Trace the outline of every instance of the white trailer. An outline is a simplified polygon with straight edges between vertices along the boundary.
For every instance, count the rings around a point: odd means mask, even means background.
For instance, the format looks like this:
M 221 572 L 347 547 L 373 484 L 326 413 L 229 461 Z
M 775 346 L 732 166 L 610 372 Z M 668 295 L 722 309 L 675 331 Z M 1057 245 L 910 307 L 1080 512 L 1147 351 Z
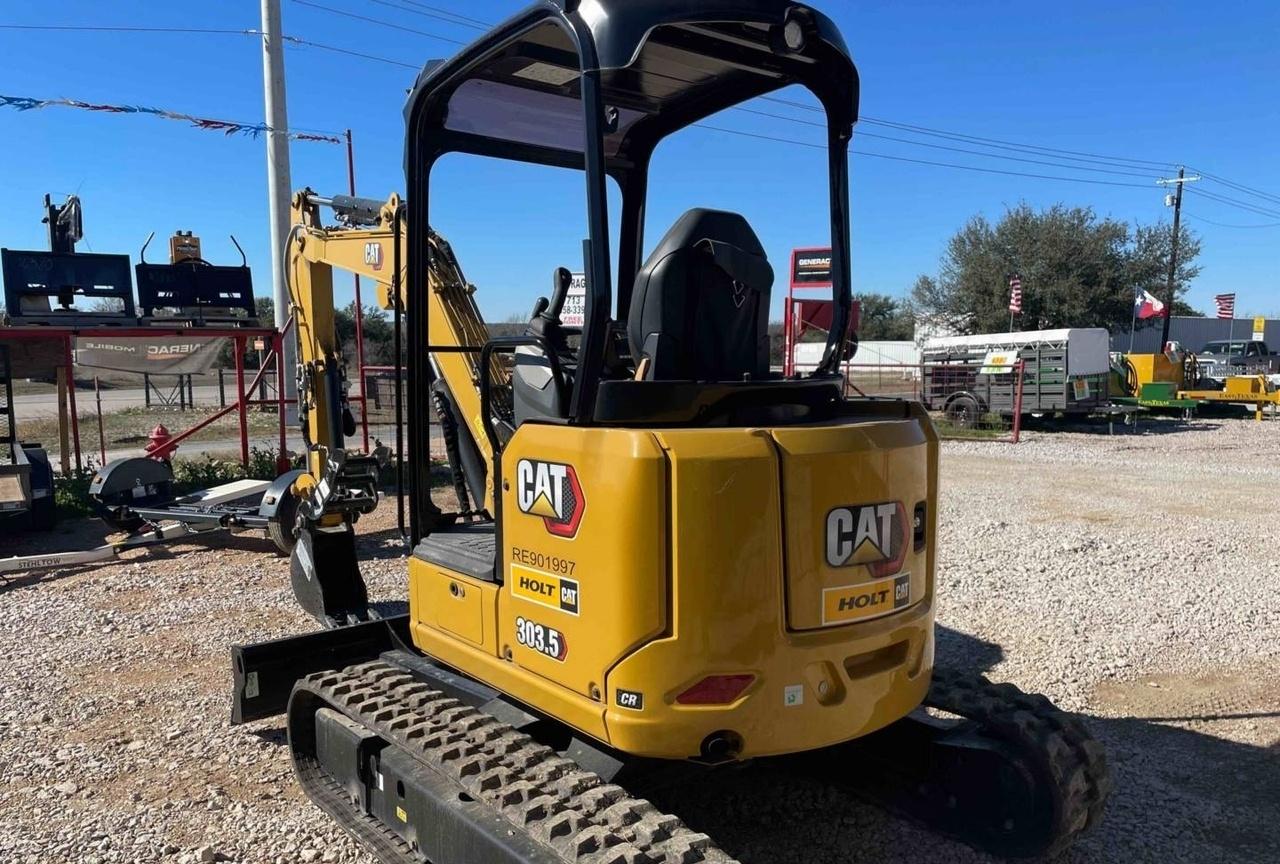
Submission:
M 1021 414 L 1092 413 L 1108 408 L 1109 356 L 1109 334 L 1104 328 L 1072 328 L 1064 329 L 933 337 L 923 344 L 923 401 L 930 410 L 942 411 L 961 425 L 971 425 L 983 414 L 992 413 L 1009 416 L 1015 413 L 1021 389 Z M 1016 374 L 1021 363 L 1022 375 Z

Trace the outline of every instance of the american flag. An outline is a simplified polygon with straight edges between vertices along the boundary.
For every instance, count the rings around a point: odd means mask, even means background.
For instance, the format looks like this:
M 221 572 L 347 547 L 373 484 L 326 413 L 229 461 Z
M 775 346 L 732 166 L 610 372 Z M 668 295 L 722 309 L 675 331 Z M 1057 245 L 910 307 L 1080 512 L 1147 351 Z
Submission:
M 1217 318 L 1222 319 L 1234 319 L 1235 300 L 1236 296 L 1234 293 L 1216 295 L 1214 299 L 1217 307 Z
M 1010 292 L 1009 311 L 1012 313 L 1020 313 L 1022 310 L 1022 283 L 1020 277 L 1016 275 L 1010 278 L 1009 284 Z

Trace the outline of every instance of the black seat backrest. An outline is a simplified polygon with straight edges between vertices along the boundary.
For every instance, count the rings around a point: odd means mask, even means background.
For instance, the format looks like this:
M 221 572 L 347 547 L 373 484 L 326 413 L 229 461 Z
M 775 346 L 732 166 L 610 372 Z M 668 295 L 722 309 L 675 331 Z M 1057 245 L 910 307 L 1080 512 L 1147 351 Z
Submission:
M 636 276 L 627 327 L 633 357 L 643 380 L 680 380 L 723 381 L 766 378 L 769 372 L 768 316 L 773 273 L 757 236 L 741 214 L 695 207 L 681 216 L 658 244 Z

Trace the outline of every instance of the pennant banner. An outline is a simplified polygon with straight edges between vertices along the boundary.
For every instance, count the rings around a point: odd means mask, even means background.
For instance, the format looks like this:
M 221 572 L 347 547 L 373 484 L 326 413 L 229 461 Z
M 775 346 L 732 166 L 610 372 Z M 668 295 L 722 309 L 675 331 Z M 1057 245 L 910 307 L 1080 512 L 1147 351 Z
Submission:
M 226 135 L 245 134 L 255 137 L 272 130 L 264 123 L 250 124 L 231 121 L 197 117 L 189 114 L 144 106 L 98 104 L 69 99 L 39 99 L 28 97 L 0 95 L 0 107 L 13 107 L 21 112 L 53 106 L 68 107 L 101 112 L 129 114 L 145 114 L 172 120 L 184 121 L 202 129 L 221 131 Z M 289 132 L 288 137 L 293 140 L 314 141 L 337 144 L 343 143 L 343 139 L 337 136 L 315 133 Z

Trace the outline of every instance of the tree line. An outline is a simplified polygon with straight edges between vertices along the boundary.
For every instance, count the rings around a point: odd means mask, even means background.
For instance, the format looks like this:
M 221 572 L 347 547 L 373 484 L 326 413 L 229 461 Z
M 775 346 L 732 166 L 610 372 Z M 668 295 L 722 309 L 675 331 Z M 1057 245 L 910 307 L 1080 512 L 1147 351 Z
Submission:
M 1180 227 L 1178 261 L 1171 304 L 1167 287 L 1172 231 L 1170 224 L 1132 225 L 1109 217 L 1100 219 L 1091 208 L 1069 208 L 1060 204 L 1037 212 L 1025 203 L 1008 210 L 994 226 L 982 215 L 974 216 L 949 240 L 935 275 L 919 275 L 910 293 L 910 304 L 916 316 L 939 327 L 962 333 L 1001 332 L 1009 328 L 1010 279 L 1016 274 L 1021 280 L 1022 312 L 1014 317 L 1014 329 L 1033 330 L 1078 327 L 1128 328 L 1136 294 L 1145 289 L 1169 306 L 1173 315 L 1199 315 L 1181 297 L 1202 269 L 1196 262 L 1202 241 L 1185 226 Z

